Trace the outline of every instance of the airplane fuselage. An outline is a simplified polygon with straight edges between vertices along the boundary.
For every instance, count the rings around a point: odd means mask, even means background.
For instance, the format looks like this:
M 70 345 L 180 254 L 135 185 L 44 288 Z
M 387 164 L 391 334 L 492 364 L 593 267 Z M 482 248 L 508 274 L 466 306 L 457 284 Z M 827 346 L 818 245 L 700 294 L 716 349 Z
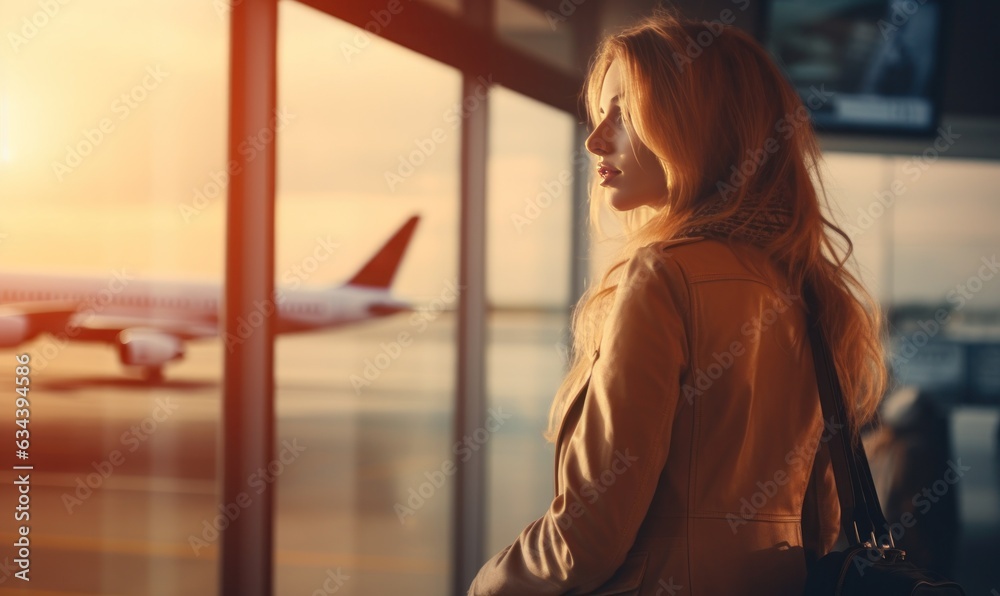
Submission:
M 43 275 L 31 273 L 0 273 L 0 348 L 17 346 L 43 334 L 50 334 L 61 346 L 70 340 L 102 342 L 116 346 L 123 365 L 141 368 L 157 378 L 164 364 L 183 357 L 186 341 L 223 335 L 228 345 L 268 323 L 275 334 L 292 333 L 339 326 L 409 310 L 409 305 L 396 300 L 390 293 L 391 284 L 419 218 L 413 215 L 356 274 L 341 286 L 322 288 L 304 288 L 296 278 L 293 284 L 276 288 L 271 299 L 261 301 L 245 312 L 225 313 L 225 300 L 220 283 L 139 279 L 124 270 L 114 270 L 104 277 Z
M 62 303 L 74 309 L 79 317 L 106 317 L 121 320 L 134 319 L 136 324 L 171 322 L 182 328 L 187 323 L 200 329 L 208 326 L 217 327 L 221 312 L 222 292 L 219 284 L 199 282 L 137 280 L 125 272 L 117 271 L 109 278 L 44 276 L 33 274 L 0 274 L 0 305 L 13 304 L 21 305 Z M 273 302 L 277 307 L 278 327 L 284 332 L 332 327 L 372 318 L 381 313 L 371 305 L 382 305 L 387 311 L 395 307 L 402 309 L 406 307 L 393 298 L 387 290 L 342 286 L 323 289 L 292 289 L 285 287 L 276 287 Z

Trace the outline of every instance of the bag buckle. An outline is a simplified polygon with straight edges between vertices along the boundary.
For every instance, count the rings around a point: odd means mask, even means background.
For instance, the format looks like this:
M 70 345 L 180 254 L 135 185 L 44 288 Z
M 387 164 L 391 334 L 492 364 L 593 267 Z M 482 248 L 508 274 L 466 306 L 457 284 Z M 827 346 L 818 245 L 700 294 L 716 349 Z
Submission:
M 870 534 L 870 540 L 865 542 L 864 545 L 868 550 L 877 550 L 881 559 L 890 560 L 886 555 L 889 550 L 892 557 L 891 561 L 900 560 L 905 560 L 906 555 L 905 550 L 896 548 L 893 540 L 891 534 L 887 534 L 887 543 L 880 543 L 873 529 Z

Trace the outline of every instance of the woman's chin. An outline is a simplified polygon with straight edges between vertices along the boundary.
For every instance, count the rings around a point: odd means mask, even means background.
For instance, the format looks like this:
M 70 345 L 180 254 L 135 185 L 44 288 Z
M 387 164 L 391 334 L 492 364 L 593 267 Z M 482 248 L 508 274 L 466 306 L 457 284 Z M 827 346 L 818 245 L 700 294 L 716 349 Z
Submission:
M 613 210 L 621 212 L 630 211 L 647 204 L 642 199 L 642 198 L 615 190 L 606 189 L 606 199 Z
M 655 196 L 647 194 L 639 194 L 624 192 L 620 189 L 609 188 L 605 188 L 605 198 L 609 206 L 614 210 L 620 212 L 631 211 L 641 207 L 648 207 L 657 211 L 661 209 L 666 203 L 666 196 Z

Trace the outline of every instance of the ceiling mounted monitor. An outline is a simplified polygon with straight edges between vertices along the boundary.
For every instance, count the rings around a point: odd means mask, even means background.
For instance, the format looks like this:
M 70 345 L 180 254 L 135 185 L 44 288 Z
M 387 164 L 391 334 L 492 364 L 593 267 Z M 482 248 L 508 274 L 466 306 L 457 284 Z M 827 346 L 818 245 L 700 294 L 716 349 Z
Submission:
M 932 135 L 938 126 L 942 95 L 944 47 L 948 2 L 943 0 L 770 0 L 764 12 L 762 41 L 784 70 L 804 100 L 810 97 L 824 97 L 825 101 L 807 101 L 815 127 L 820 131 L 882 133 L 902 135 Z

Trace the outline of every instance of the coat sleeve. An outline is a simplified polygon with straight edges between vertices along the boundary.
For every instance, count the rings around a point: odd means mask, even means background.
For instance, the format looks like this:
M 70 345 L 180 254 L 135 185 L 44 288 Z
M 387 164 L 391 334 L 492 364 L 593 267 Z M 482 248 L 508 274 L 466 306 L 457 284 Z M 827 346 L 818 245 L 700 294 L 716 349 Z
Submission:
M 623 563 L 649 507 L 668 453 L 671 431 L 680 392 L 680 379 L 689 362 L 687 330 L 688 294 L 682 271 L 668 254 L 653 245 L 639 250 L 626 264 L 612 306 L 605 321 L 599 352 L 586 392 L 573 408 L 579 408 L 578 421 L 571 435 L 562 438 L 563 450 L 560 490 L 543 516 L 526 527 L 512 544 L 485 563 L 471 585 L 468 595 L 481 596 L 564 594 L 587 594 L 608 580 Z

